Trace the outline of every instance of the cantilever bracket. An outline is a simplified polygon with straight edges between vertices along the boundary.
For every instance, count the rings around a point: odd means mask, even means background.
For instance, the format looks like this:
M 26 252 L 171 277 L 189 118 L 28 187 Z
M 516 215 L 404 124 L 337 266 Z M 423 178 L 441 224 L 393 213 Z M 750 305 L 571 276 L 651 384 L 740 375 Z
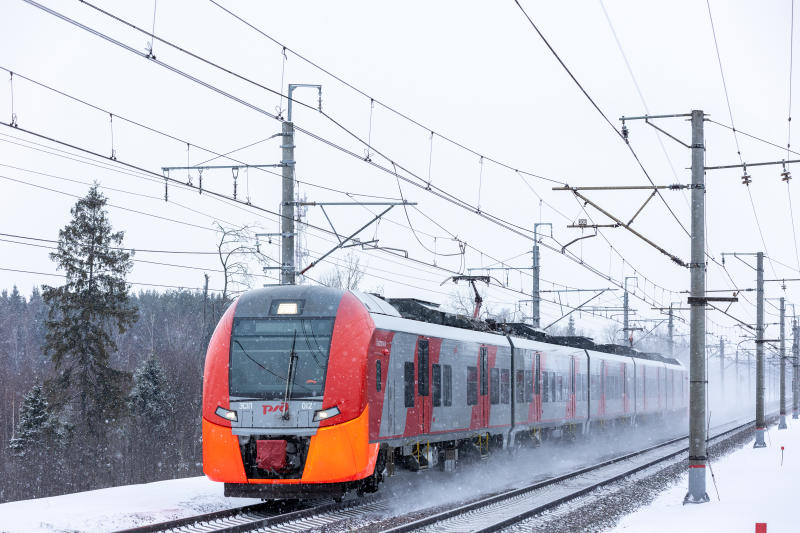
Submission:
M 688 266 L 683 260 L 667 251 L 631 227 L 630 223 L 627 224 L 604 209 L 589 199 L 581 193 L 577 187 L 554 187 L 553 190 L 570 190 L 577 197 L 584 201 L 586 205 L 590 205 L 612 220 L 620 226 L 623 227 L 648 244 L 656 249 L 663 254 L 667 256 L 674 262 L 683 267 Z M 646 187 L 649 189 L 652 187 Z M 639 214 L 637 213 L 634 217 Z
M 598 233 L 596 224 L 595 226 L 567 226 L 570 227 L 593 227 L 595 233 L 588 235 L 584 235 L 577 238 L 571 241 L 564 245 L 561 249 L 561 253 L 564 254 L 567 247 L 576 242 L 580 240 L 596 237 Z
M 340 242 L 335 246 L 316 260 L 311 262 L 311 263 L 299 272 L 301 275 L 318 264 L 335 251 L 343 247 L 347 242 L 352 240 L 362 231 L 378 220 L 395 206 L 390 204 L 386 209 L 372 219 L 350 235 L 343 239 L 336 235 Z

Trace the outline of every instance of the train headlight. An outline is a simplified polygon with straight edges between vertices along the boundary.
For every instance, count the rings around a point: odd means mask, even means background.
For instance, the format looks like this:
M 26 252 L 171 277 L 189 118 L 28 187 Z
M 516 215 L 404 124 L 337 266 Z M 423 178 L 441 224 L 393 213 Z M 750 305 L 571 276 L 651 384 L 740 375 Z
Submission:
M 220 406 L 218 406 L 215 411 L 215 414 L 230 421 L 236 422 L 238 419 L 236 411 L 232 410 L 226 409 Z
M 338 406 L 335 406 L 324 410 L 319 410 L 314 413 L 313 419 L 314 423 L 320 421 L 339 415 L 340 413 Z

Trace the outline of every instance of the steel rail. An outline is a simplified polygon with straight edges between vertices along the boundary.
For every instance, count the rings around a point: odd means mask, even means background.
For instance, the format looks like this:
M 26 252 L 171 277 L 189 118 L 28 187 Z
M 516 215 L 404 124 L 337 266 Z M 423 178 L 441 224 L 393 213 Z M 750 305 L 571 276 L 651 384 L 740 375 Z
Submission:
M 180 531 L 184 528 L 206 527 L 208 531 L 232 531 L 231 527 L 249 526 L 268 520 L 292 520 L 302 518 L 323 511 L 331 510 L 343 504 L 331 503 L 287 512 L 270 514 L 270 507 L 274 507 L 275 503 L 263 503 L 255 504 L 198 515 L 116 531 L 115 533 L 153 533 L 167 531 Z M 245 524 L 232 524 L 243 520 L 247 520 Z M 241 529 L 245 531 L 250 529 Z
M 240 533 L 278 526 L 297 521 L 308 522 L 308 529 L 329 526 L 358 514 L 369 513 L 385 505 L 386 501 L 380 499 L 380 494 L 376 497 L 360 498 L 338 503 L 334 502 L 282 513 L 269 514 L 270 503 L 262 503 L 123 530 L 115 533 L 142 533 L 194 531 L 234 533 Z M 427 527 L 481 508 L 529 493 L 653 451 L 686 440 L 688 436 L 681 436 L 568 473 L 485 498 L 385 530 L 394 533 L 402 533 Z M 583 488 L 568 495 L 535 507 L 485 528 L 474 531 L 494 531 L 520 521 L 579 496 L 685 452 L 689 448 L 684 448 Z M 753 420 L 714 435 L 711 440 L 742 430 L 752 425 Z M 304 527 L 301 523 L 294 523 L 298 531 Z
M 591 472 L 650 452 L 688 439 L 688 434 L 665 442 L 562 475 L 476 501 L 386 530 L 385 533 L 404 533 L 425 528 L 444 521 L 494 504 L 503 502 L 583 475 Z M 486 527 L 470 530 L 476 532 L 485 532 L 496 531 L 514 524 L 606 485 L 619 480 L 688 451 L 688 446 L 648 462 L 570 493 L 570 494 L 531 508 L 522 513 L 500 520 Z M 754 419 L 715 435 L 708 440 L 715 439 L 744 430 L 754 424 Z

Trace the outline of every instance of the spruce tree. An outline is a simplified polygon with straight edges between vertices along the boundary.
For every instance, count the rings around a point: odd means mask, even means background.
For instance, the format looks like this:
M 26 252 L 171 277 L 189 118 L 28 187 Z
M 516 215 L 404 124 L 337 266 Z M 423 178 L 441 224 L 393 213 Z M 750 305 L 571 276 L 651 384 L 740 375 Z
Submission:
M 132 415 L 132 431 L 130 435 L 129 451 L 136 460 L 133 466 L 134 482 L 147 482 L 162 479 L 164 468 L 174 471 L 177 450 L 169 444 L 175 440 L 169 433 L 174 429 L 174 422 L 168 383 L 162 368 L 155 356 L 151 355 L 137 369 L 134 374 L 134 385 L 128 399 L 129 408 Z
M 112 335 L 115 331 L 122 333 L 136 320 L 137 312 L 129 299 L 126 277 L 132 267 L 131 254 L 121 248 L 124 232 L 113 232 L 105 207 L 107 200 L 95 183 L 71 210 L 72 220 L 60 231 L 57 251 L 49 255 L 66 277 L 65 284 L 59 287 L 43 286 L 43 299 L 49 306 L 45 347 L 56 367 L 57 376 L 50 384 L 60 407 L 70 407 L 77 417 L 75 421 L 76 430 L 95 438 L 86 442 L 87 446 L 99 445 L 102 437 L 114 424 L 125 405 L 125 391 L 130 375 L 110 367 L 109 357 L 117 349 Z
M 160 364 L 155 357 L 151 356 L 138 367 L 134 374 L 134 385 L 128 400 L 130 409 L 132 414 L 146 422 L 147 426 L 157 432 L 167 430 L 170 417 L 170 396 L 166 377 Z
M 19 411 L 19 420 L 14 436 L 9 443 L 9 448 L 14 459 L 13 465 L 16 470 L 14 478 L 24 489 L 20 494 L 25 497 L 38 497 L 48 494 L 54 487 L 49 486 L 53 479 L 59 479 L 63 473 L 62 454 L 66 438 L 66 429 L 54 417 L 41 386 L 37 384 L 25 395 Z
M 576 336 L 576 333 L 574 316 L 570 316 L 568 323 L 567 334 L 569 336 Z
M 9 447 L 13 455 L 23 458 L 47 447 L 49 439 L 52 435 L 53 425 L 51 421 L 50 408 L 40 385 L 35 385 L 24 397 L 20 408 L 18 424 L 14 436 L 9 443 Z

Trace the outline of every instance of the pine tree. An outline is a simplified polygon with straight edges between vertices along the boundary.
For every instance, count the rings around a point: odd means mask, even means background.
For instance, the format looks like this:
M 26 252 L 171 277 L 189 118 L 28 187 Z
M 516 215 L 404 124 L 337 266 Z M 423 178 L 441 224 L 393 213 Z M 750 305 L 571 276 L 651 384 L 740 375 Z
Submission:
M 98 440 L 119 416 L 124 403 L 124 389 L 131 376 L 110 367 L 109 356 L 117 349 L 111 333 L 115 330 L 122 333 L 136 320 L 137 311 L 130 301 L 125 277 L 132 267 L 131 254 L 119 248 L 123 240 L 123 232 L 113 232 L 105 207 L 107 200 L 95 183 L 84 198 L 80 199 L 71 210 L 72 220 L 60 231 L 57 251 L 49 255 L 66 277 L 66 283 L 59 287 L 43 286 L 43 299 L 49 305 L 45 349 L 55 364 L 58 375 L 50 384 L 60 407 L 72 406 L 78 416 L 75 426 Z

